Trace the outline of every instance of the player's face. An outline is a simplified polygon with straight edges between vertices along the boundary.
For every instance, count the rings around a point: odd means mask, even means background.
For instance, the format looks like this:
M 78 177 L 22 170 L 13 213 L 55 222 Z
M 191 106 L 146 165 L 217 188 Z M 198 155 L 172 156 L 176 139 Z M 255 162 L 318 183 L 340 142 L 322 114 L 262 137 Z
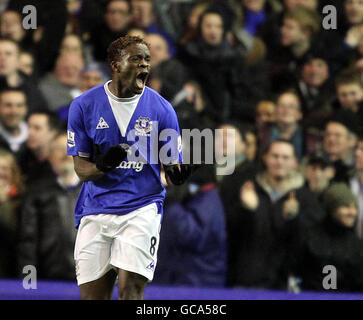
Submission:
M 143 90 L 147 80 L 148 75 L 150 71 L 150 63 L 151 59 L 150 52 L 148 48 L 145 44 L 133 44 L 123 50 L 120 61 L 112 63 L 113 71 L 119 75 L 119 83 L 120 81 L 125 95 L 126 94 L 141 94 Z

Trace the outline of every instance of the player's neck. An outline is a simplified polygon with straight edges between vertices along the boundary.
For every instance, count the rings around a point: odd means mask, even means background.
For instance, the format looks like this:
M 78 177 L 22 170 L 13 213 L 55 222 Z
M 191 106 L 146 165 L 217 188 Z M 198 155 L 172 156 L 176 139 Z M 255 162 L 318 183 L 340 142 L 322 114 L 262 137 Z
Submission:
M 119 98 L 130 98 L 134 96 L 135 94 L 128 89 L 123 87 L 120 81 L 117 81 L 117 79 L 113 78 L 111 82 L 108 83 L 108 88 L 112 94 Z

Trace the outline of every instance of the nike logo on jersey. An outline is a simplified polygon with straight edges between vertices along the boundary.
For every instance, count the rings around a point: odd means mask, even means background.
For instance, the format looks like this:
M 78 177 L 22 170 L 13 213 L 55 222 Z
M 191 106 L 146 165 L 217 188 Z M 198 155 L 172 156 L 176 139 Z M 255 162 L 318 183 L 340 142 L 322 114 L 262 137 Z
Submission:
M 102 116 L 99 120 L 98 124 L 96 128 L 97 129 L 104 129 L 109 128 L 109 126 L 106 121 L 105 121 L 103 117 Z

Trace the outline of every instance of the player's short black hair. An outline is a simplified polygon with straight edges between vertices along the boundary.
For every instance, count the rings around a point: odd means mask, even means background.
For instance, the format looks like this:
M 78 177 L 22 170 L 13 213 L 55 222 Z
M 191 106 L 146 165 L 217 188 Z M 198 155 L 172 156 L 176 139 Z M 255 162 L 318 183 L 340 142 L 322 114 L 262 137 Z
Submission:
M 43 115 L 47 117 L 48 127 L 49 125 L 50 130 L 54 130 L 59 131 L 62 129 L 62 124 L 59 117 L 58 116 L 55 112 L 48 110 L 37 110 L 30 113 L 28 118 L 29 118 L 34 115 Z
M 132 36 L 126 35 L 126 36 L 118 38 L 118 39 L 112 42 L 109 46 L 107 50 L 107 58 L 109 65 L 113 61 L 115 61 L 120 58 L 122 50 L 123 50 L 131 45 L 136 44 L 144 44 L 149 48 L 148 42 L 147 44 L 144 39 L 136 36 Z

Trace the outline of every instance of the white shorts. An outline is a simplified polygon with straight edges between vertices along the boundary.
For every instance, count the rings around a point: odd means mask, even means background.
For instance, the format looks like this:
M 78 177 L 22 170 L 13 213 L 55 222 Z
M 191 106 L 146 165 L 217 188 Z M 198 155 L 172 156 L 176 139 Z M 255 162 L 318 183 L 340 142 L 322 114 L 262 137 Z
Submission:
M 77 283 L 80 285 L 100 278 L 112 269 L 121 269 L 139 274 L 152 281 L 157 261 L 157 252 L 159 244 L 160 222 L 161 216 L 158 212 L 157 205 L 153 203 L 125 215 L 100 214 L 84 216 L 81 220 L 78 230 L 75 246 L 74 256 L 76 267 Z

